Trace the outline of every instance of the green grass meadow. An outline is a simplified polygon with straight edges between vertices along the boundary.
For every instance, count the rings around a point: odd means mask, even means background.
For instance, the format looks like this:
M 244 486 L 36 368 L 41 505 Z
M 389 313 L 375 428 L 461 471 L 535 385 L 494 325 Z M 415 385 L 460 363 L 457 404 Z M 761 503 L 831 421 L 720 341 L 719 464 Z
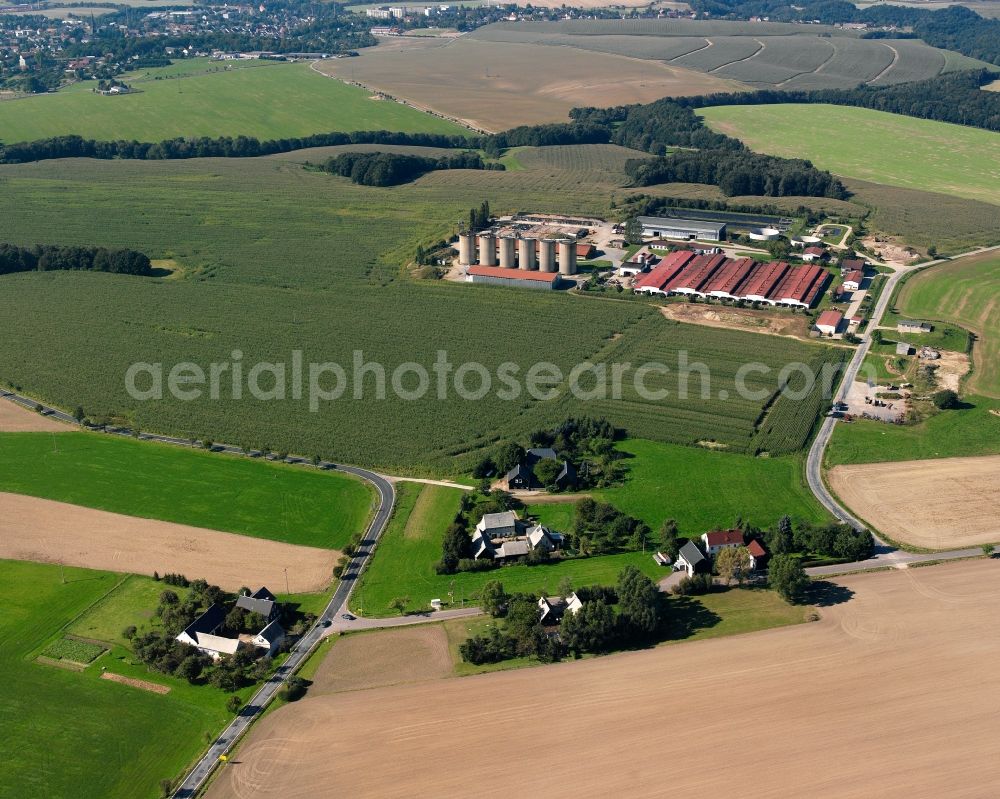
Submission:
M 130 666 L 125 651 L 117 646 L 80 671 L 37 663 L 34 658 L 53 641 L 61 639 L 63 628 L 114 588 L 123 577 L 112 573 L 0 560 L 0 580 L 4 587 L 4 613 L 0 615 L 0 662 L 4 677 L 4 690 L 0 694 L 0 762 L 4 763 L 0 797 L 77 797 L 81 799 L 152 799 L 159 796 L 159 780 L 176 778 L 203 748 L 205 733 L 217 733 L 231 715 L 225 709 L 225 694 L 212 688 L 189 686 L 181 681 L 147 673 L 145 667 Z M 169 685 L 172 691 L 162 695 L 99 679 L 102 669 Z
M 102 96 L 92 92 L 96 81 L 79 82 L 59 92 L 0 104 L 0 137 L 5 144 L 71 134 L 93 139 L 155 141 L 178 137 L 250 136 L 268 140 L 335 131 L 380 130 L 463 134 L 464 129 L 447 121 L 392 101 L 374 100 L 367 91 L 318 74 L 305 63 L 239 62 L 230 68 L 208 59 L 194 59 L 158 69 L 145 70 L 122 77 L 137 92 L 119 96 Z
M 305 545 L 341 549 L 357 531 L 363 531 L 373 503 L 373 491 L 358 479 L 341 474 L 271 463 L 86 432 L 59 433 L 7 433 L 0 435 L 0 490 L 24 494 L 135 516 Z
M 1000 204 L 1000 134 L 968 127 L 859 108 L 822 105 L 777 104 L 756 106 L 723 106 L 705 109 L 700 112 L 713 129 L 739 138 L 756 151 L 782 156 L 809 159 L 817 166 L 846 177 Z
M 915 425 L 891 425 L 865 420 L 857 420 L 849 424 L 837 424 L 826 455 L 826 465 L 830 467 L 843 464 L 917 460 L 924 459 L 1000 454 L 1000 417 L 990 411 L 1000 411 L 1000 400 L 967 395 L 962 398 L 971 407 L 940 412 Z

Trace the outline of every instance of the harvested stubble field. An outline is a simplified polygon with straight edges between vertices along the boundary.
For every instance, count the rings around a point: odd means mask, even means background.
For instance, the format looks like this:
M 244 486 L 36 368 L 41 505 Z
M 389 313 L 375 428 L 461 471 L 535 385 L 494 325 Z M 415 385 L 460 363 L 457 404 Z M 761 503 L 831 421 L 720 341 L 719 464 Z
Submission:
M 73 429 L 66 424 L 27 409 L 18 404 L 4 399 L 0 399 L 0 433 L 27 432 L 64 432 Z
M 405 683 L 421 682 L 451 676 L 453 667 L 446 633 L 440 624 L 435 624 L 349 635 L 339 639 L 315 671 L 309 691 L 311 696 L 361 690 Z
M 1000 134 L 973 128 L 860 108 L 823 105 L 780 104 L 757 106 L 723 106 L 703 109 L 699 112 L 712 128 L 740 139 L 756 151 L 788 157 L 809 159 L 821 168 L 846 177 L 924 191 L 936 192 L 1000 205 Z
M 0 558 L 15 560 L 68 564 L 80 567 L 146 574 L 172 572 L 201 577 L 230 591 L 249 585 L 283 586 L 286 567 L 290 589 L 294 592 L 322 591 L 330 584 L 333 566 L 340 554 L 337 550 L 300 546 L 171 523 L 126 516 L 18 494 L 0 493 Z
M 848 507 L 876 529 L 897 541 L 917 547 L 940 550 L 1000 542 L 1000 520 L 996 514 L 1000 502 L 1000 456 L 841 466 L 837 466 L 828 473 L 831 486 Z
M 466 795 L 472 783 L 478 796 L 542 795 L 552 797 L 660 795 L 665 772 L 654 764 L 695 762 L 707 750 L 738 751 L 752 739 L 755 761 L 769 764 L 748 782 L 745 769 L 678 769 L 670 772 L 670 791 L 699 796 L 781 797 L 794 785 L 797 794 L 845 799 L 919 799 L 950 795 L 988 796 L 1000 792 L 1000 767 L 993 757 L 995 708 L 982 699 L 1000 687 L 1000 676 L 992 664 L 1000 654 L 1000 638 L 984 634 L 1000 610 L 996 562 L 986 561 L 839 578 L 829 587 L 819 623 L 525 670 L 307 698 L 293 708 L 282 708 L 257 725 L 237 754 L 238 764 L 226 766 L 209 791 L 211 799 L 314 796 L 318 789 L 364 797 L 446 797 Z M 515 768 L 484 769 L 478 758 L 441 758 L 442 731 L 474 728 L 480 741 L 545 740 L 545 746 L 520 748 Z M 754 687 L 728 692 L 726 701 L 679 702 L 679 695 L 713 696 L 720 684 Z
M 302 63 L 289 64 L 254 62 L 254 67 L 215 68 L 207 58 L 193 60 L 124 77 L 137 92 L 112 98 L 90 92 L 91 83 L 81 82 L 56 93 L 0 104 L 0 129 L 3 142 L 25 141 L 69 134 L 104 140 L 158 141 L 175 137 L 243 135 L 269 139 L 332 131 L 387 130 L 414 132 L 463 133 L 461 127 L 396 103 L 377 102 L 364 90 L 325 78 Z
M 329 75 L 358 82 L 367 87 L 461 120 L 475 127 L 496 131 L 524 124 L 568 121 L 569 109 L 583 105 L 613 105 L 651 101 L 667 96 L 683 96 L 741 89 L 740 83 L 657 62 L 603 53 L 585 52 L 579 49 L 538 47 L 528 44 L 507 44 L 464 37 L 452 40 L 402 38 L 361 52 L 357 58 L 323 61 L 316 67 Z
M 651 324 L 670 328 L 665 353 L 673 352 L 683 335 L 692 360 L 699 360 L 706 329 L 674 326 L 643 304 L 567 297 L 563 295 L 399 279 L 418 242 L 429 244 L 446 235 L 486 197 L 497 212 L 529 208 L 606 216 L 610 194 L 623 184 L 584 179 L 578 171 L 529 164 L 512 172 L 440 171 L 405 186 L 372 189 L 280 159 L 208 159 L 186 162 L 58 161 L 0 168 L 5 190 L 0 199 L 6 239 L 18 243 L 49 242 L 57 229 L 60 242 L 134 247 L 176 261 L 185 271 L 182 279 L 147 279 L 70 272 L 5 275 L 0 310 L 11 325 L 39 330 L 51 345 L 41 370 L 35 340 L 11 337 L 0 354 L 0 378 L 21 384 L 26 392 L 72 409 L 80 403 L 90 417 L 118 417 L 133 427 L 323 457 L 395 470 L 426 468 L 454 470 L 465 464 L 455 457 L 586 410 L 585 403 L 540 402 L 521 397 L 511 403 L 492 393 L 473 407 L 450 391 L 447 399 L 402 400 L 389 391 L 386 400 L 354 401 L 352 393 L 310 411 L 307 399 L 236 400 L 224 389 L 219 399 L 135 401 L 126 394 L 123 376 L 133 362 L 224 364 L 240 349 L 244 363 L 289 363 L 293 351 L 302 350 L 304 363 L 339 362 L 351 375 L 356 349 L 365 361 L 383 363 L 389 373 L 407 360 L 432 366 L 438 350 L 445 349 L 452 363 L 481 362 L 493 373 L 506 360 L 527 367 L 541 360 L 556 363 L 564 372 L 587 359 L 607 360 L 634 335 L 649 336 Z M 735 430 L 729 404 L 715 399 L 700 405 L 698 435 L 745 448 L 756 412 L 741 404 Z M 725 362 L 717 388 L 726 388 L 738 359 L 750 352 L 759 360 L 759 336 L 712 330 L 713 363 Z M 628 430 L 654 405 L 615 403 L 599 409 Z M 688 442 L 692 432 L 646 422 L 646 436 Z M 526 339 L 509 335 L 511 318 L 531 318 L 532 335 Z M 811 358 L 812 346 L 791 354 L 784 343 L 764 360 L 777 366 L 787 354 Z M 673 403 L 655 405 L 659 414 L 670 416 Z M 53 197 L 71 197 L 74 203 L 53 203 Z M 362 393 L 373 398 L 373 378 Z
M 853 32 L 827 26 L 723 21 L 661 20 L 583 20 L 543 23 L 499 23 L 481 28 L 468 35 L 470 39 L 509 45 L 528 44 L 575 49 L 654 60 L 699 71 L 760 88 L 783 88 L 794 89 L 851 88 L 861 83 L 890 84 L 930 78 L 946 72 L 987 66 L 980 61 L 929 46 L 918 40 L 879 40 L 858 38 Z
M 965 327 L 976 335 L 973 351 L 974 371 L 968 381 L 968 388 L 975 393 L 1000 399 L 1000 253 L 990 252 L 982 255 L 961 259 L 920 272 L 907 280 L 895 301 L 901 312 L 922 319 L 949 321 Z

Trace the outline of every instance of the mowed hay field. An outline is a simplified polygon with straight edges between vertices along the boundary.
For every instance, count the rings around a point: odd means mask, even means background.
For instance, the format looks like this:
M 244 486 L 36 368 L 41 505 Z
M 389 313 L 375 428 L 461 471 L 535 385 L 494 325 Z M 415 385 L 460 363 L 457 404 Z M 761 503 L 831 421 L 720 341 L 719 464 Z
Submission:
M 842 176 L 907 188 L 941 193 L 1000 205 L 1000 134 L 972 128 L 866 109 L 823 105 L 781 104 L 756 106 L 724 106 L 703 109 L 699 112 L 713 129 L 738 138 L 756 151 L 782 156 L 808 159 L 821 168 Z
M 548 48 L 531 45 L 490 42 L 464 37 L 452 40 L 401 39 L 362 51 L 357 58 L 326 61 L 317 65 L 324 73 L 351 80 L 463 121 L 478 128 L 497 131 L 524 124 L 568 121 L 568 110 L 580 106 L 606 106 L 653 101 L 665 96 L 684 96 L 741 89 L 740 83 L 657 62 L 570 48 Z
M 916 318 L 952 322 L 970 330 L 977 336 L 973 348 L 974 370 L 967 382 L 970 390 L 994 398 L 1000 398 L 1000 254 L 992 252 L 959 260 L 923 271 L 909 278 L 901 289 L 895 302 L 901 312 Z
M 341 553 L 337 550 L 300 546 L 149 519 L 141 519 L 33 497 L 0 492 L 0 558 L 66 564 L 90 568 L 147 574 L 178 573 L 205 579 L 231 592 L 248 585 L 284 586 L 286 573 L 290 590 L 294 592 L 312 592 L 324 590 L 332 581 L 332 569 Z
M 102 140 L 158 141 L 176 137 L 252 136 L 263 139 L 285 138 L 332 131 L 391 130 L 414 132 L 463 133 L 457 125 L 396 103 L 376 100 L 366 91 L 319 75 L 306 64 L 254 62 L 256 66 L 225 69 L 204 58 L 123 78 L 137 92 L 112 98 L 92 93 L 95 82 L 81 82 L 59 92 L 0 104 L 0 141 L 8 143 L 72 134 Z
M 996 708 L 984 699 L 1000 688 L 1000 675 L 992 665 L 1000 653 L 1000 638 L 988 634 L 1000 609 L 996 561 L 984 561 L 839 578 L 831 592 L 837 604 L 822 608 L 819 623 L 530 669 L 303 699 L 295 708 L 282 708 L 259 723 L 207 793 L 211 798 L 310 797 L 321 791 L 364 797 L 458 797 L 475 785 L 476 796 L 650 796 L 664 793 L 665 764 L 695 763 L 708 751 L 744 751 L 751 740 L 755 768 L 751 780 L 745 768 L 669 768 L 670 791 L 697 796 L 784 797 L 794 785 L 796 795 L 847 798 L 929 799 L 945 795 L 990 796 L 1000 791 L 1000 766 L 993 757 Z M 441 758 L 441 736 L 452 730 L 473 731 L 481 741 L 545 741 L 545 745 L 519 747 L 515 767 L 484 769 L 478 757 Z
M 354 534 L 364 530 L 375 498 L 367 484 L 352 476 L 266 462 L 87 432 L 72 432 L 54 436 L 41 433 L 0 434 L 0 491 L 24 494 L 107 511 L 282 542 L 335 549 L 345 546 Z
M 480 28 L 468 35 L 473 40 L 577 49 L 642 58 L 700 71 L 719 78 L 736 80 L 753 87 L 807 90 L 829 88 L 851 88 L 862 83 L 883 85 L 931 78 L 946 72 L 986 67 L 983 62 L 929 46 L 918 40 L 880 40 L 859 38 L 855 32 L 825 25 L 677 19 L 622 19 L 618 20 L 575 20 L 552 22 L 498 23 Z
M 838 466 L 829 472 L 830 485 L 845 504 L 877 530 L 902 543 L 927 549 L 944 549 L 1000 542 L 1000 519 L 996 513 L 1000 503 L 1000 456 Z
M 4 689 L 0 693 L 0 717 L 4 729 L 0 739 L 0 762 L 4 763 L 0 794 L 5 799 L 17 797 L 78 797 L 82 799 L 152 799 L 159 796 L 159 780 L 177 776 L 204 746 L 204 734 L 217 732 L 233 715 L 225 710 L 226 694 L 215 689 L 147 673 L 144 667 L 130 667 L 112 653 L 100 657 L 83 672 L 39 664 L 33 658 L 52 641 L 59 639 L 65 627 L 114 589 L 123 575 L 52 565 L 0 561 L 0 580 L 4 587 L 4 612 L 0 616 L 0 663 L 4 676 Z M 134 678 L 173 683 L 169 694 L 160 694 L 101 679 L 102 668 Z

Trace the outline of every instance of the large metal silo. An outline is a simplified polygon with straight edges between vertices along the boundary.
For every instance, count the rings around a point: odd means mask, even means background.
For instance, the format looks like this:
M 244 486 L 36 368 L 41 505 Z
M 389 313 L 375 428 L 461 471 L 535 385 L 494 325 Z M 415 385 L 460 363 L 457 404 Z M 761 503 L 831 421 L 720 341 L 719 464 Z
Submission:
M 576 274 L 577 268 L 576 241 L 568 239 L 563 239 L 558 241 L 559 255 L 559 273 L 565 275 L 572 275 Z
M 533 238 L 521 238 L 518 242 L 518 252 L 519 268 L 522 270 L 537 270 L 536 254 L 537 240 Z
M 539 250 L 538 255 L 539 271 L 546 273 L 551 273 L 556 271 L 556 262 L 555 258 L 556 250 L 556 242 L 552 239 L 539 239 Z
M 496 257 L 496 237 L 491 233 L 484 233 L 479 235 L 478 239 L 479 247 L 479 264 L 487 266 L 495 266 L 497 262 Z
M 465 266 L 469 265 L 473 263 L 474 253 L 474 242 L 472 234 L 468 233 L 459 233 L 459 264 Z
M 515 268 L 515 250 L 516 238 L 509 236 L 504 236 L 499 239 L 499 267 L 511 269 Z

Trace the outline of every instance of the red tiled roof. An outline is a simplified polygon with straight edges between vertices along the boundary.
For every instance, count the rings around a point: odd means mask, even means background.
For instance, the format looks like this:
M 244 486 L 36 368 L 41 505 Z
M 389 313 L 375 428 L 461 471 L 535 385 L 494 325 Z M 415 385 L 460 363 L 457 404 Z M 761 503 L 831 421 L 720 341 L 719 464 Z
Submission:
M 863 279 L 863 273 L 858 270 L 854 270 L 845 275 L 844 282 L 855 282 L 860 284 Z
M 826 310 L 821 313 L 816 322 L 817 326 L 829 326 L 834 328 L 838 327 L 843 319 L 843 315 L 840 311 L 834 310 Z
M 705 533 L 707 546 L 733 545 L 734 544 L 742 545 L 744 540 L 742 531 L 738 530 L 729 530 L 723 531 L 718 530 Z
M 639 278 L 634 285 L 635 289 L 648 288 L 662 289 L 689 261 L 695 257 L 693 253 L 680 251 L 671 253 L 663 257 L 660 263 L 648 273 Z
M 768 297 L 780 280 L 790 268 L 786 262 L 770 262 L 757 268 L 741 289 L 743 296 L 753 296 Z
M 735 296 L 737 288 L 751 275 L 755 264 L 754 260 L 750 258 L 742 258 L 734 260 L 727 260 L 704 288 L 705 293 L 720 292 Z
M 727 259 L 721 254 L 705 255 L 697 256 L 690 261 L 686 267 L 664 286 L 664 291 L 674 291 L 680 289 L 686 289 L 692 291 L 700 291 L 702 286 L 705 285 Z
M 468 270 L 468 274 L 480 276 L 495 277 L 553 283 L 559 278 L 559 273 L 547 273 L 531 270 L 525 270 L 479 265 L 471 265 Z
M 755 538 L 747 545 L 747 549 L 752 556 L 756 558 L 764 557 L 767 553 L 759 542 Z
M 827 274 L 823 268 L 815 265 L 790 269 L 783 280 L 767 295 L 769 299 L 779 301 L 792 300 L 810 305 L 818 291 L 815 287 L 823 275 Z
M 826 251 L 819 247 L 810 247 L 805 249 L 803 254 L 807 255 L 820 256 L 826 255 Z

